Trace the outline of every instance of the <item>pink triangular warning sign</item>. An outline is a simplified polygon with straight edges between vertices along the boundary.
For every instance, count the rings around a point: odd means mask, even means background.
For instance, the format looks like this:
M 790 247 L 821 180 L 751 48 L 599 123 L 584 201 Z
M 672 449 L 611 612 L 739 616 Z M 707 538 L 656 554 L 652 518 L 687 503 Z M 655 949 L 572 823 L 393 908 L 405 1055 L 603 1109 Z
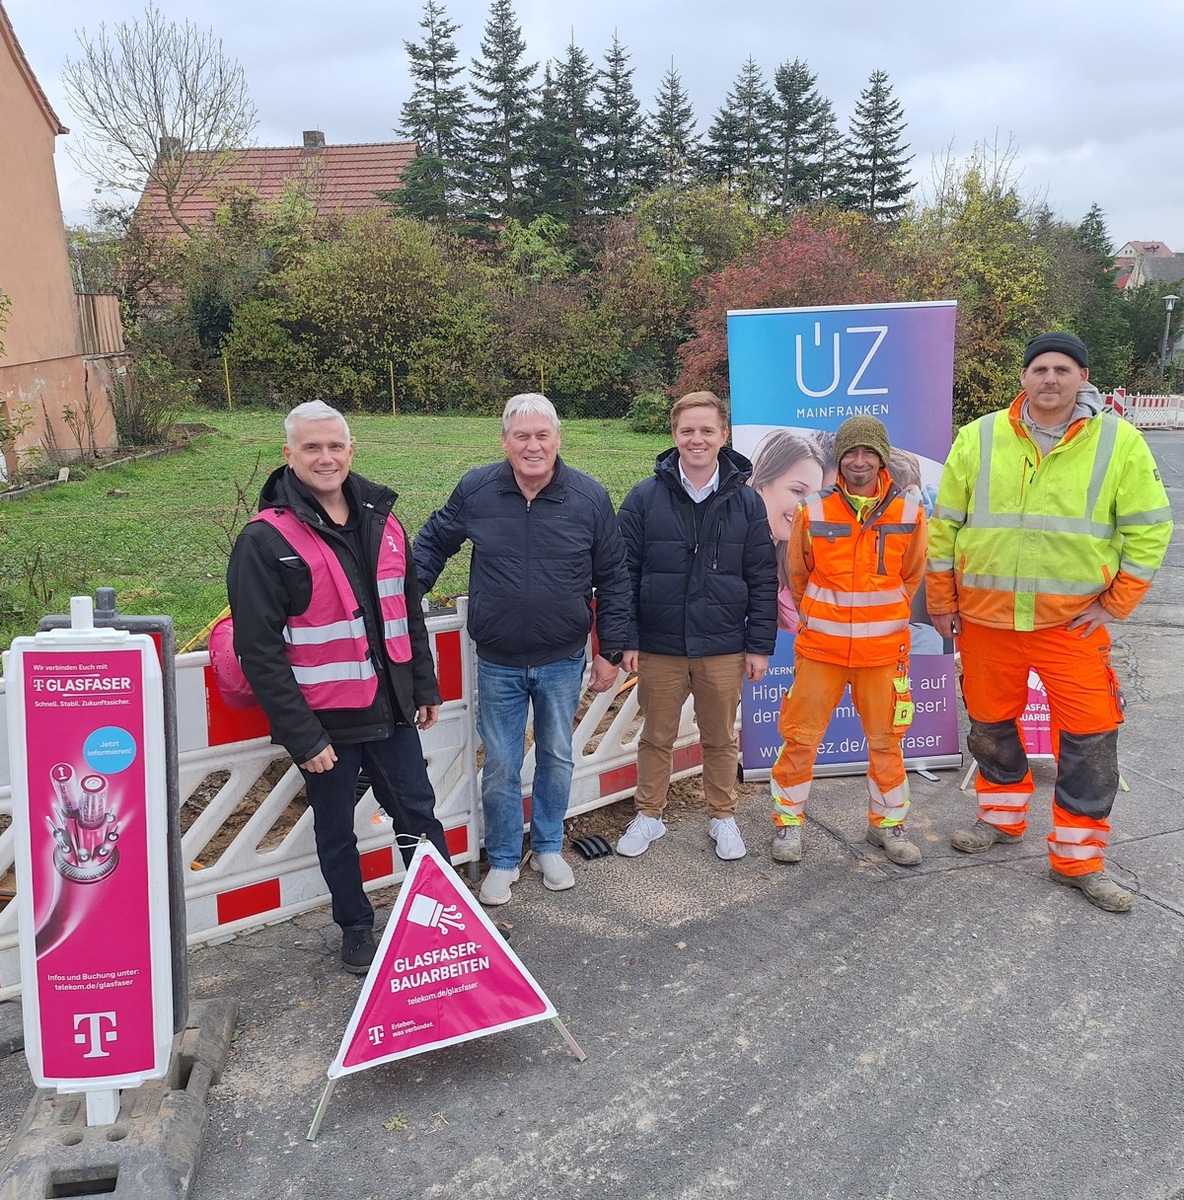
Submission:
M 423 841 L 417 848 L 337 1054 L 327 1073 L 331 1079 L 392 1060 L 557 1016 L 553 1005 L 450 866 L 430 843 Z

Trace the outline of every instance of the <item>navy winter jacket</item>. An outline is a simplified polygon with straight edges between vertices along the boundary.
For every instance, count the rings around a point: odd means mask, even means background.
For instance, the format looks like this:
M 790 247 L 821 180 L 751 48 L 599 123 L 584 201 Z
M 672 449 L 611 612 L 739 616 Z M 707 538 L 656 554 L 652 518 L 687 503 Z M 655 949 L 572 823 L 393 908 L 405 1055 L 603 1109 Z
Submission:
M 595 588 L 597 634 L 602 654 L 625 650 L 629 611 L 629 582 L 611 500 L 601 483 L 557 459 L 554 478 L 531 502 L 522 495 L 508 461 L 472 469 L 463 476 L 446 504 L 430 516 L 414 540 L 413 554 L 421 587 L 430 589 L 449 558 L 469 539 L 473 547 L 469 578 L 468 627 L 480 657 L 491 663 L 516 667 L 540 666 L 577 654 L 586 643 L 592 623 L 592 597 Z
M 752 466 L 745 457 L 725 446 L 719 457 L 720 480 L 718 490 L 704 502 L 697 534 L 693 502 L 680 481 L 677 447 L 657 457 L 654 475 L 634 486 L 620 507 L 619 524 L 624 539 L 634 601 L 630 647 L 651 653 L 697 658 L 742 652 L 769 656 L 774 648 L 777 626 L 777 574 L 775 553 L 762 498 L 745 484 Z

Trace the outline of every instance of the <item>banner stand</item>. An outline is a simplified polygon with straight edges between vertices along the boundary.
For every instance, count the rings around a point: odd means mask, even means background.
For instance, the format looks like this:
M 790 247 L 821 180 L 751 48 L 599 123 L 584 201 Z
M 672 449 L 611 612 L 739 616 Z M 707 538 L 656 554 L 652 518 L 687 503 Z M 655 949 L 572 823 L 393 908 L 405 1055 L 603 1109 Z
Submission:
M 552 1003 L 444 857 L 426 838 L 420 840 L 360 993 L 305 1139 L 315 1141 L 339 1077 L 367 1068 L 541 1020 L 550 1020 L 578 1062 L 587 1057 L 560 1019 Z

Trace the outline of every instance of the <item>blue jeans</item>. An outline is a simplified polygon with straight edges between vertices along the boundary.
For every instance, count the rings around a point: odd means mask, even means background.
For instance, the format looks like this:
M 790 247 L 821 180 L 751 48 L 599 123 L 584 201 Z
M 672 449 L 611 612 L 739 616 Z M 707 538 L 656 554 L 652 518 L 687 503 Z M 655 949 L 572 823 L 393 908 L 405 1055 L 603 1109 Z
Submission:
M 493 869 L 515 869 L 521 859 L 523 821 L 522 778 L 528 705 L 532 706 L 535 761 L 530 833 L 532 850 L 537 853 L 559 852 L 563 844 L 563 822 L 569 802 L 573 769 L 572 746 L 573 723 L 580 696 L 585 659 L 582 653 L 537 667 L 521 668 L 498 665 L 478 658 L 478 729 L 485 751 L 482 788 L 486 854 Z
M 447 861 L 450 857 L 441 823 L 434 815 L 435 797 L 424 759 L 417 728 L 401 724 L 384 740 L 352 744 L 332 743 L 338 759 L 332 770 L 320 773 L 303 772 L 308 802 L 313 811 L 315 840 L 321 870 L 331 895 L 333 920 L 343 929 L 373 928 L 374 910 L 364 892 L 354 824 L 358 777 L 363 764 L 378 802 L 391 817 L 396 835 L 427 836 Z M 415 849 L 404 836 L 398 846 L 407 865 Z

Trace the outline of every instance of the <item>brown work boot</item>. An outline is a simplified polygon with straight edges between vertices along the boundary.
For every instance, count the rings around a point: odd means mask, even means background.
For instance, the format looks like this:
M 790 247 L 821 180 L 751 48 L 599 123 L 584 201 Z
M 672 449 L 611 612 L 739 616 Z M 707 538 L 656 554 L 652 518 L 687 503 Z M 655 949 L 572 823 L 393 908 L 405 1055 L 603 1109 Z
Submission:
M 771 853 L 774 861 L 785 863 L 793 863 L 801 861 L 802 856 L 801 825 L 775 825 L 771 846 Z
M 871 844 L 882 848 L 889 860 L 896 865 L 909 866 L 918 865 L 922 859 L 920 848 L 908 838 L 904 825 L 900 824 L 878 828 L 869 824 L 865 839 Z
M 1090 903 L 1103 910 L 1116 913 L 1129 912 L 1133 906 L 1133 897 L 1129 892 L 1116 883 L 1102 870 L 1075 876 L 1065 875 L 1050 867 L 1049 874 L 1051 880 L 1062 885 L 1079 889 Z
M 971 828 L 955 830 L 951 835 L 950 841 L 952 848 L 965 853 L 982 853 L 997 843 L 1014 844 L 1022 842 L 1023 834 L 1011 834 L 984 820 L 978 819 Z

